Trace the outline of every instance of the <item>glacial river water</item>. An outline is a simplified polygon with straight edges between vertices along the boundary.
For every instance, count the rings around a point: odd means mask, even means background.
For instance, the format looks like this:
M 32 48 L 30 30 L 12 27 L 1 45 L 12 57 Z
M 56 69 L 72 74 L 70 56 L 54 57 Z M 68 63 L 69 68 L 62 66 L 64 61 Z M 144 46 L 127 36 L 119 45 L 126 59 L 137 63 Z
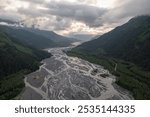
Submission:
M 129 92 L 126 90 L 116 85 L 115 82 L 116 78 L 100 65 L 93 64 L 89 62 L 76 57 L 70 57 L 66 55 L 63 51 L 70 48 L 71 47 L 65 47 L 63 48 L 55 48 L 47 49 L 47 51 L 54 55 L 50 58 L 46 59 L 42 61 L 43 65 L 42 66 L 41 65 L 39 70 L 27 75 L 25 78 L 25 90 L 22 95 L 20 99 L 27 100 L 41 100 L 39 99 L 46 100 L 93 100 L 118 99 L 116 100 L 123 99 L 124 100 L 133 99 Z

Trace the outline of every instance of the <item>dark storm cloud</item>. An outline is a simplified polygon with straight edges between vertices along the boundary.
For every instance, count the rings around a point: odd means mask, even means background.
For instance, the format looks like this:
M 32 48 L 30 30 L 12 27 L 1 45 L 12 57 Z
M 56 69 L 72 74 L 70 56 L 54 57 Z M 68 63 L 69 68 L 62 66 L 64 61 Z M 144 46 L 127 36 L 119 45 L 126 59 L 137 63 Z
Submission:
M 78 3 L 64 2 L 65 1 L 56 2 L 53 0 L 51 2 L 47 3 L 42 0 L 21 0 L 23 1 L 27 1 L 31 3 L 32 4 L 30 9 L 19 9 L 18 11 L 27 15 L 33 15 L 35 17 L 42 16 L 42 14 L 47 15 L 53 15 L 60 18 L 60 17 L 65 19 L 62 21 L 65 22 L 64 20 L 68 18 L 74 20 L 85 23 L 87 26 L 92 27 L 98 27 L 103 26 L 104 23 L 121 22 L 125 20 L 123 19 L 127 19 L 138 15 L 149 14 L 150 10 L 150 0 L 125 0 L 127 1 L 118 0 L 117 5 L 112 9 L 107 10 L 109 9 L 100 8 L 98 7 L 85 4 L 80 4 L 79 0 L 78 1 Z M 46 10 L 48 11 L 34 9 L 32 6 L 34 6 L 35 3 L 40 5 L 41 4 L 48 9 Z M 58 28 L 61 26 L 59 25 L 57 26 L 59 26 Z M 33 10 L 28 10 L 31 9 Z
M 102 15 L 103 15 L 108 11 L 105 9 L 93 6 L 80 4 L 75 4 L 68 2 L 52 2 L 48 4 L 47 5 L 48 9 L 49 8 L 48 12 L 53 15 L 64 18 L 70 18 L 70 19 L 82 22 L 91 27 L 97 27 L 102 25 L 101 19 Z
M 97 27 L 102 26 L 101 18 L 107 11 L 106 9 L 97 7 L 96 6 L 92 6 L 84 4 L 74 3 L 76 4 L 69 2 L 58 2 L 52 1 L 48 3 L 44 3 L 40 6 L 47 8 L 46 10 L 40 9 L 38 9 L 34 8 L 34 4 L 32 3 L 38 3 L 38 4 L 42 1 L 38 0 L 38 2 L 35 0 L 30 0 L 32 1 L 27 1 L 30 2 L 30 8 L 26 9 L 20 8 L 18 10 L 19 13 L 35 17 L 38 17 L 43 15 L 47 16 L 51 15 L 55 16 L 59 18 L 64 18 L 65 20 L 69 19 L 73 21 L 73 20 L 85 23 L 87 26 L 92 27 Z M 64 19 L 63 22 L 65 22 Z M 30 9 L 32 10 L 29 10 Z
M 65 19 L 60 17 L 56 17 L 56 19 L 54 23 L 55 23 L 54 28 L 54 30 L 65 30 L 65 29 L 70 27 L 72 21 L 69 19 Z
M 28 16 L 34 18 L 39 17 L 47 15 L 46 14 L 45 15 L 43 11 L 38 9 L 33 6 L 31 6 L 27 9 L 25 8 L 18 8 L 18 13 Z M 30 10 L 28 9 L 32 9 L 33 10 Z

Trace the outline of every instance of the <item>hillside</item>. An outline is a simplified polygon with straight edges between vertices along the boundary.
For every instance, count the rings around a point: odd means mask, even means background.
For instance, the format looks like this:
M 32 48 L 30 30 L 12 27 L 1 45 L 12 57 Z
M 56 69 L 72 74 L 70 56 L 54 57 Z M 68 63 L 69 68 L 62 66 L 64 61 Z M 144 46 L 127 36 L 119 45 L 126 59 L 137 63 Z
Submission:
M 140 16 L 132 19 L 127 23 L 123 25 L 118 27 L 110 32 L 103 35 L 97 39 L 88 42 L 83 44 L 78 47 L 77 48 L 81 50 L 89 52 L 93 54 L 99 55 L 103 55 L 121 59 L 135 63 L 142 67 L 146 70 L 150 70 L 150 16 Z
M 22 44 L 16 39 L 7 34 L 2 31 L 0 31 L 0 99 L 11 99 L 18 95 L 22 90 L 22 89 L 24 86 L 24 81 L 23 83 L 24 76 L 25 74 L 35 70 L 39 68 L 40 62 L 41 60 L 45 58 L 50 57 L 50 54 L 46 52 L 29 47 Z
M 65 47 L 71 45 L 71 43 L 78 41 L 77 39 L 70 38 L 59 35 L 52 31 L 41 30 L 33 28 L 29 28 L 19 25 L 19 22 L 15 22 L 3 19 L 0 19 L 0 31 L 4 31 L 3 32 L 8 34 L 15 38 L 20 42 L 23 44 L 26 44 L 28 46 L 40 49 L 48 48 L 53 47 Z
M 0 26 L 0 31 L 6 33 L 17 40 L 19 42 L 25 45 L 36 48 L 41 49 L 51 47 L 53 47 L 57 45 L 52 41 L 40 35 L 38 35 L 29 31 L 22 29 L 24 28 L 19 28 L 8 26 Z
M 117 77 L 117 79 L 116 83 L 124 88 L 129 90 L 132 94 L 135 99 L 150 99 L 150 16 L 141 16 L 131 19 L 130 21 L 123 25 L 118 27 L 111 31 L 99 37 L 99 38 L 82 44 L 68 52 L 68 55 L 75 56 L 82 58 L 94 63 L 99 64 L 103 66 L 107 69 L 113 74 Z
M 78 40 L 73 38 L 69 38 L 59 35 L 52 31 L 40 30 L 39 29 L 25 28 L 25 30 L 29 31 L 38 35 L 44 36 L 43 37 L 48 39 L 54 42 L 55 44 L 55 46 L 60 47 L 68 46 L 72 43 L 78 41 Z

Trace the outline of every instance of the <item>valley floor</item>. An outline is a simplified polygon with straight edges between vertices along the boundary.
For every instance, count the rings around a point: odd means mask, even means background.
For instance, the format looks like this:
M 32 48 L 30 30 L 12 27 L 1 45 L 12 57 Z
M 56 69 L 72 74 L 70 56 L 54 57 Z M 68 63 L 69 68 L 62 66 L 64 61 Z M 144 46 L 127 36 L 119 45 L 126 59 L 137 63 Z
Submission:
M 25 90 L 21 97 L 22 100 L 37 100 L 41 99 L 46 100 L 52 99 L 53 100 L 64 100 L 62 99 L 69 100 L 82 100 L 89 99 L 87 100 L 94 99 L 92 100 L 105 99 L 125 99 L 123 100 L 133 99 L 133 98 L 128 91 L 120 87 L 116 84 L 115 85 L 116 77 L 112 75 L 109 71 L 105 69 L 101 66 L 99 65 L 93 64 L 85 60 L 77 58 L 78 57 L 70 57 L 66 55 L 63 51 L 64 51 L 71 48 L 67 47 L 65 48 L 56 48 L 48 49 L 48 53 L 49 51 L 53 56 L 50 58 L 46 59 L 42 61 L 43 64 L 38 71 L 32 73 L 26 76 L 24 82 L 25 80 L 25 86 L 26 84 Z

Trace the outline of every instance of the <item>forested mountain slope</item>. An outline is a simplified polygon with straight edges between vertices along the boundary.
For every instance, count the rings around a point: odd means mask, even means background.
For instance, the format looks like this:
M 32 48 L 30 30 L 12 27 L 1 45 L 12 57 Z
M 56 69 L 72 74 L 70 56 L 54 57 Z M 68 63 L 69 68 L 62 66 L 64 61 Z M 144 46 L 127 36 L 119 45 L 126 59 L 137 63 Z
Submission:
M 55 46 L 59 47 L 68 46 L 72 43 L 78 41 L 77 39 L 71 38 L 66 37 L 59 35 L 52 31 L 40 30 L 38 29 L 26 28 L 26 30 L 34 33 L 38 35 L 44 36 L 43 37 L 48 39 L 54 42 L 55 44 Z
M 40 62 L 43 59 L 51 56 L 50 54 L 41 50 L 35 49 L 24 45 L 27 45 L 25 44 L 21 44 L 16 38 L 12 37 L 8 34 L 7 34 L 2 31 L 0 31 L 0 99 L 11 99 L 18 95 L 21 91 L 24 86 L 23 78 L 24 80 L 24 75 L 39 68 Z
M 7 26 L 0 26 L 0 31 L 5 33 L 16 39 L 17 41 L 25 45 L 36 48 L 41 49 L 51 47 L 57 46 L 56 45 L 53 41 L 48 39 L 44 37 L 39 34 L 32 33 L 32 32 L 25 30 L 22 28 L 13 27 Z
M 15 38 L 23 44 L 25 44 L 32 47 L 40 49 L 48 48 L 53 47 L 65 47 L 71 45 L 71 43 L 78 41 L 77 39 L 65 37 L 57 34 L 55 32 L 46 30 L 42 30 L 33 28 L 29 28 L 19 25 L 19 23 L 17 22 L 15 22 L 3 19 L 0 19 L 0 31 L 4 31 L 3 32 L 8 34 Z
M 99 55 L 103 55 L 116 58 L 122 59 L 128 61 L 130 61 L 142 67 L 146 70 L 150 70 L 150 16 L 140 16 L 132 19 L 127 23 L 123 25 L 118 27 L 111 31 L 101 36 L 97 39 L 87 42 L 77 47 L 80 51 L 86 51 L 93 54 Z

